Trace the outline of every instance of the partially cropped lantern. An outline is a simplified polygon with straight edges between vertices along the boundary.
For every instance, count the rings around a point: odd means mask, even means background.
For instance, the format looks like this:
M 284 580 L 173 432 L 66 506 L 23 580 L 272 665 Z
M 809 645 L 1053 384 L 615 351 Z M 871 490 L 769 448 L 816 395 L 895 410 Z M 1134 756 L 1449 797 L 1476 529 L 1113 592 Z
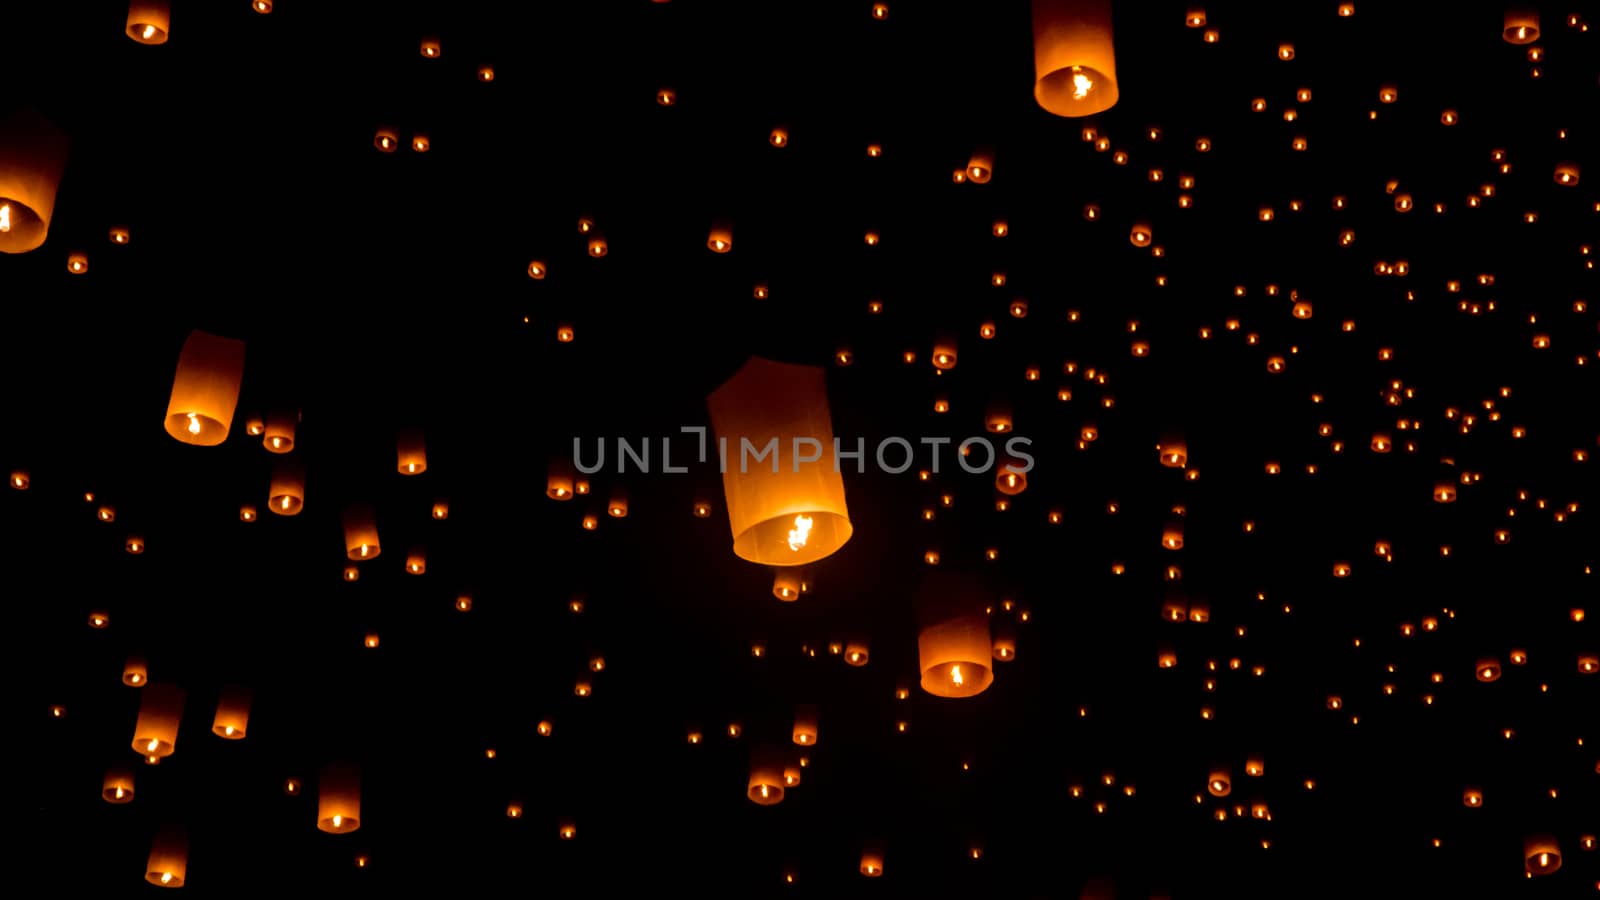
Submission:
M 0 121 L 0 252 L 21 253 L 36 249 L 45 241 L 53 212 L 58 186 L 66 163 L 70 141 L 66 134 L 36 112 L 24 109 Z
M 303 507 L 305 488 L 304 472 L 299 465 L 289 460 L 283 460 L 274 467 L 269 486 L 268 508 L 277 515 L 288 516 L 297 515 Z
M 168 0 L 131 0 L 125 30 L 128 37 L 142 44 L 155 45 L 167 43 L 170 26 L 170 5 Z
M 159 830 L 153 839 L 147 862 L 145 881 L 161 887 L 180 888 L 185 884 L 188 854 L 188 838 L 186 830 L 177 826 L 167 826 Z
M 1110 0 L 1034 0 L 1032 8 L 1036 83 L 1033 95 L 1041 107 L 1055 115 L 1073 117 L 1093 115 L 1111 108 L 1118 100 Z
M 188 335 L 181 350 L 165 419 L 166 432 L 181 442 L 203 446 L 218 445 L 227 437 L 237 403 L 244 367 L 245 342 L 196 330 Z
M 921 625 L 918 637 L 920 684 L 925 691 L 936 696 L 952 698 L 972 697 L 984 691 L 993 681 L 990 623 L 983 606 L 984 592 L 981 583 L 971 576 L 953 574 L 925 579 L 918 597 Z
M 371 508 L 363 505 L 356 505 L 347 508 L 343 516 L 343 521 L 348 559 L 362 561 L 377 557 L 381 551 L 375 516 Z
M 422 430 L 418 428 L 404 428 L 399 434 L 397 445 L 397 471 L 403 475 L 416 475 L 424 473 L 427 468 L 425 442 Z
M 178 686 L 168 683 L 151 683 L 143 691 L 131 747 L 143 756 L 158 759 L 170 756 L 174 751 L 180 722 L 187 693 Z
M 324 768 L 319 778 L 318 791 L 317 828 L 322 831 L 336 834 L 352 832 L 360 828 L 360 783 L 359 770 L 351 764 L 333 764 Z
M 824 368 L 782 363 L 754 357 L 707 399 L 712 426 L 725 455 L 723 479 L 735 554 L 748 561 L 775 566 L 797 566 L 814 562 L 835 553 L 851 536 L 843 482 L 836 459 Z
M 221 692 L 212 727 L 213 734 L 228 740 L 240 740 L 246 736 L 249 714 L 252 701 L 252 694 L 247 688 L 236 686 L 228 686 Z
M 134 777 L 131 771 L 120 769 L 111 769 L 106 772 L 103 780 L 102 797 L 106 802 L 114 804 L 122 804 L 130 802 L 134 799 Z

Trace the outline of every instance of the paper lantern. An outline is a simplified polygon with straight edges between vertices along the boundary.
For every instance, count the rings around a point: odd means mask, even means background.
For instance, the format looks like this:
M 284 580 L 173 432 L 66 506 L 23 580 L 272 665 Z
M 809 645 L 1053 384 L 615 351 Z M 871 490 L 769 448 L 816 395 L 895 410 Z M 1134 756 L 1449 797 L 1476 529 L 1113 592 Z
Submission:
M 411 140 L 411 147 L 415 152 L 422 153 L 428 152 L 431 148 L 431 142 L 429 136 L 424 133 L 415 133 Z
M 1558 185 L 1571 187 L 1580 184 L 1580 169 L 1577 163 L 1568 161 L 1557 164 L 1554 171 L 1554 180 Z
M 708 236 L 707 245 L 712 252 L 719 253 L 726 253 L 730 251 L 732 246 L 732 230 L 731 225 L 724 223 L 714 223 L 711 228 Z
M 1226 768 L 1214 768 L 1209 775 L 1207 786 L 1208 792 L 1214 797 L 1227 797 L 1231 792 L 1231 778 Z
M 1032 9 L 1036 82 L 1034 92 L 1036 100 L 1047 112 L 1066 117 L 1078 117 L 1096 114 L 1111 108 L 1118 100 L 1110 0 L 1034 0 Z
M 821 367 L 787 364 L 754 357 L 707 399 L 712 425 L 724 458 L 724 485 L 735 555 L 754 563 L 779 566 L 806 565 L 831 555 L 848 541 L 853 530 L 847 512 L 843 481 L 836 461 L 825 373 Z
M 957 362 L 957 344 L 953 335 L 944 334 L 935 338 L 932 349 L 931 360 L 935 369 L 942 371 L 953 369 Z
M 360 780 L 359 769 L 352 764 L 336 763 L 325 767 L 320 774 L 318 788 L 317 828 L 322 831 L 337 834 L 353 832 L 360 827 Z
M 147 863 L 145 881 L 160 887 L 179 888 L 185 884 L 188 850 L 188 838 L 186 830 L 177 826 L 167 826 L 160 829 L 154 837 Z
M 421 40 L 420 45 L 420 53 L 423 57 L 432 59 L 440 57 L 442 52 L 441 42 L 435 37 L 426 37 Z
M 1501 675 L 1501 667 L 1499 661 L 1491 656 L 1479 658 L 1475 669 L 1477 680 L 1487 683 L 1497 681 Z
M 1150 224 L 1142 222 L 1137 222 L 1131 227 L 1129 238 L 1131 244 L 1141 248 L 1150 246 L 1153 238 L 1153 234 Z
M 126 659 L 121 681 L 127 686 L 141 688 L 145 686 L 149 680 L 147 664 L 143 658 L 135 656 L 131 656 Z
M 616 485 L 612 490 L 607 506 L 607 514 L 614 518 L 626 518 L 629 510 L 627 489 Z
M 1187 463 L 1187 449 L 1185 440 L 1181 436 L 1173 434 L 1165 436 L 1157 443 L 1158 457 L 1162 466 L 1172 468 L 1184 468 Z
M 144 688 L 131 746 L 135 751 L 148 758 L 160 759 L 171 755 L 174 751 L 183 709 L 186 699 L 186 691 L 171 683 L 153 683 Z
M 389 153 L 395 152 L 400 144 L 397 130 L 387 126 L 377 128 L 374 139 L 374 145 L 380 152 Z
M 223 689 L 220 695 L 212 727 L 213 734 L 228 740 L 239 740 L 246 737 L 248 719 L 253 696 L 248 688 L 231 686 Z
M 1161 541 L 1161 545 L 1168 550 L 1180 550 L 1184 545 L 1184 528 L 1182 520 L 1171 520 L 1164 527 Z
M 448 519 L 449 510 L 448 499 L 440 498 L 434 502 L 431 508 L 430 514 L 433 519 L 442 521 Z
M 1027 463 L 1016 457 L 1007 455 L 1002 460 L 997 470 L 995 487 L 1002 495 L 1013 496 L 1019 494 L 1027 488 L 1027 470 L 1031 467 L 1031 463 Z
M 1463 804 L 1470 808 L 1481 808 L 1483 804 L 1483 794 L 1482 790 L 1476 787 L 1466 787 L 1463 793 Z
M 295 433 L 299 416 L 295 411 L 277 410 L 267 415 L 263 435 L 263 444 L 266 449 L 275 453 L 289 453 L 295 445 Z
M 202 446 L 213 446 L 225 441 L 236 408 L 244 367 L 245 342 L 196 330 L 188 335 L 180 353 L 165 419 L 166 432 L 181 442 Z
M 999 621 L 992 627 L 991 654 L 992 658 L 997 661 L 1007 662 L 1016 658 L 1016 637 L 1014 628 L 1009 621 Z
M 861 874 L 867 877 L 881 877 L 884 870 L 884 854 L 878 849 L 865 849 L 862 854 L 859 867 Z
M 867 665 L 870 659 L 870 654 L 867 642 L 861 638 L 846 643 L 843 649 L 843 656 L 846 663 L 854 667 L 859 667 Z
M 977 184 L 983 184 L 988 182 L 992 176 L 994 163 L 994 154 L 992 149 L 983 147 L 976 150 L 970 158 L 966 170 L 967 180 Z
M 1545 834 L 1526 837 L 1524 844 L 1524 851 L 1526 871 L 1531 875 L 1539 876 L 1552 874 L 1561 868 L 1562 860 L 1559 846 L 1554 836 Z
M 303 469 L 292 460 L 286 459 L 275 465 L 270 481 L 268 507 L 275 514 L 285 516 L 296 516 L 302 510 L 305 490 Z
M 773 594 L 777 599 L 787 602 L 797 600 L 801 594 L 801 567 L 785 567 L 775 569 L 774 573 Z
M 369 560 L 378 556 L 381 552 L 375 516 L 371 508 L 364 505 L 355 505 L 346 509 L 343 516 L 343 522 L 348 559 L 359 561 Z
M 273 8 L 273 4 L 272 0 L 253 0 L 252 7 L 258 14 L 270 14 Z
M 106 802 L 114 804 L 122 804 L 131 802 L 134 798 L 134 778 L 131 771 L 120 769 L 110 769 L 105 773 L 103 781 L 102 796 Z
M 574 473 L 572 464 L 568 461 L 563 459 L 553 459 L 550 464 L 547 479 L 547 496 L 556 500 L 571 500 L 575 494 Z
M 97 629 L 102 629 L 108 627 L 109 623 L 109 613 L 103 610 L 95 610 L 90 612 L 88 619 L 89 627 Z
M 426 471 L 427 467 L 424 437 L 420 428 L 404 428 L 399 434 L 397 444 L 398 454 L 397 471 L 403 475 L 418 475 Z
M 70 140 L 64 132 L 32 110 L 20 110 L 0 122 L 0 252 L 21 253 L 36 249 L 47 237 L 60 179 L 66 163 Z
M 770 748 L 761 747 L 755 750 L 751 756 L 750 769 L 746 796 L 754 803 L 765 806 L 774 805 L 782 801 L 785 791 L 782 774 L 783 764 L 778 754 Z
M 818 727 L 819 714 L 816 705 L 804 704 L 796 708 L 792 732 L 792 740 L 796 745 L 807 746 L 814 746 L 818 741 L 819 732 Z
M 995 400 L 990 403 L 985 416 L 985 429 L 992 433 L 1010 433 L 1014 428 L 1014 422 L 1010 405 L 1005 400 Z
M 1457 488 L 1453 481 L 1445 480 L 1441 480 L 1436 483 L 1433 494 L 1434 501 L 1441 503 L 1450 503 L 1455 501 L 1457 496 Z
M 142 44 L 157 45 L 166 43 L 170 26 L 170 5 L 168 0 L 131 0 L 126 25 L 126 34 L 132 39 Z
M 16 469 L 11 472 L 9 479 L 9 483 L 12 488 L 16 490 L 27 490 L 31 483 L 30 475 L 26 470 L 20 469 Z
M 983 613 L 983 585 L 970 575 L 951 575 L 925 579 L 918 596 L 921 625 L 918 637 L 920 684 L 926 692 L 940 697 L 961 698 L 974 696 L 985 690 L 994 680 L 990 664 L 993 650 L 988 617 Z
M 258 514 L 256 507 L 252 504 L 241 504 L 239 513 L 239 517 L 242 522 L 253 522 L 257 520 Z
M 1533 43 L 1540 37 L 1540 20 L 1537 10 L 1526 8 L 1513 8 L 1506 11 L 1504 17 L 1503 37 L 1506 42 L 1518 45 Z

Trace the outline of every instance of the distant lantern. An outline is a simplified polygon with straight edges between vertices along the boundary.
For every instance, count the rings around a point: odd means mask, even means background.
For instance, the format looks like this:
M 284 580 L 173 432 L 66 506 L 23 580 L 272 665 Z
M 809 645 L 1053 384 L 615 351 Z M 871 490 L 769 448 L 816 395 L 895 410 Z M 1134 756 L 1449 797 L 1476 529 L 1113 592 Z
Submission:
M 376 558 L 381 551 L 375 515 L 370 507 L 363 505 L 354 505 L 347 508 L 343 515 L 343 523 L 348 559 L 362 561 Z
M 1130 241 L 1134 246 L 1143 248 L 1149 246 L 1152 240 L 1152 230 L 1150 224 L 1143 222 L 1137 222 L 1131 228 L 1129 237 Z
M 1158 457 L 1162 466 L 1172 468 L 1184 468 L 1187 464 L 1187 450 L 1186 443 L 1182 437 L 1174 434 L 1162 437 L 1157 445 Z
M 548 470 L 546 495 L 552 499 L 565 501 L 572 499 L 575 493 L 573 466 L 569 461 L 562 459 L 552 459 Z
M 1012 456 L 1006 456 L 998 468 L 996 478 L 996 490 L 1004 495 L 1011 496 L 1019 494 L 1027 488 L 1027 471 L 1031 466 Z
M 177 826 L 167 826 L 160 829 L 153 839 L 147 862 L 145 880 L 160 887 L 179 888 L 185 884 L 188 853 L 188 837 L 185 829 Z
M 398 454 L 397 471 L 403 475 L 418 475 L 426 471 L 427 467 L 424 434 L 420 428 L 405 428 L 400 431 L 397 444 Z
M 265 428 L 265 423 L 263 418 L 258 415 L 252 414 L 246 417 L 246 434 L 250 436 L 259 436 L 263 435 Z
M 535 259 L 528 264 L 527 272 L 530 278 L 536 280 L 542 280 L 546 277 L 547 271 L 547 267 L 545 263 Z
M 1518 45 L 1533 43 L 1540 37 L 1540 22 L 1537 10 L 1529 8 L 1513 8 L 1506 11 L 1504 18 L 1503 37 L 1506 42 Z
M 1590 653 L 1582 653 L 1578 655 L 1577 664 L 1577 669 L 1580 674 L 1590 675 L 1600 673 L 1600 654 Z
M 244 370 L 245 342 L 196 330 L 188 335 L 181 349 L 165 418 L 166 432 L 181 442 L 202 446 L 212 446 L 222 443 L 228 434 L 236 407 Z
M 449 511 L 449 505 L 446 499 L 441 498 L 435 501 L 432 506 L 430 514 L 433 519 L 441 521 L 448 519 Z
M 415 133 L 412 138 L 411 143 L 411 147 L 415 152 L 422 153 L 428 152 L 431 148 L 431 142 L 429 136 L 425 133 Z
M 931 361 L 935 368 L 942 371 L 955 368 L 957 360 L 957 345 L 954 337 L 949 335 L 942 335 L 934 340 L 931 356 Z
M 299 464 L 289 459 L 281 460 L 274 468 L 269 485 L 268 508 L 275 514 L 285 516 L 297 515 L 303 507 L 305 491 L 305 478 L 303 470 Z
M 789 134 L 787 128 L 781 126 L 773 128 L 769 135 L 769 142 L 772 146 L 780 148 L 788 145 L 789 139 Z
M 102 610 L 95 610 L 90 613 L 88 617 L 88 623 L 91 628 L 100 629 L 107 628 L 110 622 L 109 613 Z
M 1231 778 L 1226 768 L 1214 768 L 1209 775 L 1207 786 L 1208 792 L 1214 797 L 1227 797 L 1231 792 Z
M 21 469 L 16 469 L 11 472 L 9 479 L 9 483 L 12 488 L 16 490 L 27 490 L 31 482 L 29 473 L 25 470 Z
M 1007 662 L 1016 658 L 1016 637 L 1014 628 L 1008 620 L 1001 620 L 995 624 L 992 630 L 991 651 L 992 658 L 997 661 Z
M 408 552 L 405 565 L 405 569 L 408 574 L 417 575 L 426 574 L 426 555 L 424 549 L 420 547 L 413 547 Z
M 575 823 L 568 821 L 563 821 L 559 824 L 558 833 L 561 840 L 573 840 L 576 836 L 576 832 Z
M 803 565 L 825 558 L 843 546 L 852 534 L 832 429 L 824 368 L 790 364 L 753 357 L 707 399 L 710 419 L 724 456 L 724 485 L 735 555 L 758 564 L 785 566 Z
M 1066 117 L 1078 117 L 1096 114 L 1111 108 L 1118 100 L 1110 0 L 1034 0 L 1032 8 L 1036 79 L 1034 93 L 1036 100 L 1047 112 Z
M 1534 835 L 1525 839 L 1524 848 L 1525 866 L 1528 874 L 1537 876 L 1553 874 L 1561 867 L 1562 861 L 1559 845 L 1552 835 Z
M 70 140 L 64 132 L 32 110 L 22 110 L 0 121 L 0 253 L 22 253 L 38 248 L 46 239 L 56 198 L 58 185 L 66 163 Z
M 1480 658 L 1475 668 L 1477 680 L 1487 683 L 1497 681 L 1501 675 L 1501 667 L 1499 661 L 1492 656 Z
M 242 522 L 253 522 L 257 520 L 258 516 L 256 507 L 252 504 L 243 504 L 240 506 L 239 517 Z
M 319 792 L 317 818 L 317 828 L 322 831 L 336 834 L 352 832 L 360 828 L 360 781 L 359 770 L 351 764 L 331 764 L 322 770 L 318 783 Z
M 881 851 L 874 849 L 868 849 L 863 851 L 860 861 L 859 869 L 862 875 L 869 877 L 881 877 L 884 870 L 884 855 Z
M 252 7 L 258 14 L 270 14 L 273 8 L 273 4 L 272 0 L 253 0 Z
M 1450 503 L 1455 501 L 1457 496 L 1457 488 L 1453 481 L 1445 480 L 1441 480 L 1436 483 L 1433 494 L 1434 501 L 1441 503 Z
M 1182 520 L 1175 519 L 1168 522 L 1163 529 L 1161 541 L 1161 545 L 1168 550 L 1181 550 L 1184 545 L 1184 528 Z
M 975 151 L 970 158 L 966 169 L 967 179 L 976 184 L 983 184 L 989 181 L 993 173 L 993 151 L 986 146 Z
M 266 417 L 263 435 L 263 445 L 268 451 L 276 453 L 289 453 L 295 445 L 295 434 L 299 417 L 298 412 L 280 409 L 270 412 Z
M 120 804 L 131 802 L 134 798 L 134 777 L 132 771 L 121 769 L 111 769 L 106 772 L 103 780 L 102 797 L 107 803 Z
M 133 554 L 142 554 L 146 548 L 146 544 L 144 540 L 141 536 L 134 535 L 127 538 L 125 542 L 125 548 L 128 553 Z
M 1483 794 L 1482 790 L 1476 787 L 1466 787 L 1463 792 L 1463 804 L 1470 808 L 1481 808 L 1483 804 Z
M 467 612 L 471 610 L 473 605 L 472 596 L 465 594 L 461 594 L 456 599 L 454 606 L 457 611 L 463 612 Z
M 843 657 L 846 663 L 854 667 L 860 667 L 868 664 L 870 657 L 870 652 L 867 642 L 862 639 L 848 641 L 843 648 Z
M 817 706 L 806 704 L 796 708 L 792 732 L 792 740 L 794 744 L 804 746 L 813 746 L 817 744 L 819 735 L 818 724 L 819 716 Z
M 1206 24 L 1207 20 L 1205 12 L 1203 8 L 1198 6 L 1190 6 L 1185 18 L 1185 23 L 1188 28 L 1203 28 Z
M 124 684 L 131 687 L 141 688 L 145 686 L 149 680 L 147 664 L 142 657 L 134 656 L 129 656 L 125 662 L 122 678 Z
M 1567 186 L 1578 186 L 1580 179 L 1580 170 L 1577 162 L 1559 162 L 1554 169 L 1554 180 L 1558 185 Z
M 213 734 L 228 740 L 240 740 L 246 736 L 249 714 L 252 701 L 252 694 L 249 689 L 239 686 L 230 686 L 223 689 L 219 697 L 212 727 Z
M 392 127 L 382 126 L 376 130 L 374 138 L 374 145 L 380 152 L 389 153 L 395 152 L 400 145 L 398 131 Z
M 137 42 L 149 45 L 159 45 L 167 42 L 170 25 L 170 3 L 166 0 L 131 0 L 126 25 L 126 35 Z
M 441 44 L 438 38 L 432 37 L 423 38 L 420 44 L 420 52 L 423 57 L 432 59 L 440 57 L 442 51 Z
M 797 600 L 801 593 L 801 567 L 781 567 L 775 569 L 773 586 L 772 590 L 775 597 L 781 601 L 787 602 Z
M 81 252 L 74 252 L 68 254 L 68 262 L 67 267 L 69 272 L 73 274 L 82 274 L 88 272 L 88 259 L 87 255 Z
M 991 402 L 985 416 L 985 429 L 992 433 L 1002 434 L 1011 432 L 1015 427 L 1010 405 L 1003 400 L 996 400 Z
M 1262 777 L 1264 774 L 1264 759 L 1258 755 L 1247 756 L 1245 767 L 1245 774 L 1250 777 Z
M 595 234 L 589 240 L 587 244 L 587 252 L 590 257 L 595 258 L 600 258 L 608 255 L 608 244 L 603 235 Z
M 765 806 L 775 805 L 783 800 L 785 790 L 782 777 L 783 763 L 778 754 L 769 748 L 761 747 L 752 751 L 747 789 L 747 796 L 754 803 Z
M 148 758 L 160 759 L 171 755 L 174 751 L 180 722 L 186 698 L 186 691 L 174 684 L 159 682 L 148 685 L 143 691 L 132 743 L 133 750 Z
M 924 580 L 918 599 L 921 626 L 918 638 L 920 683 L 924 690 L 936 696 L 955 698 L 971 697 L 984 691 L 994 680 L 990 664 L 993 648 L 988 617 L 983 612 L 983 587 L 973 576 L 948 575 Z
M 607 506 L 607 514 L 614 518 L 623 518 L 627 517 L 629 510 L 627 489 L 617 485 L 612 490 Z
M 726 253 L 730 251 L 732 246 L 732 229 L 730 224 L 718 222 L 711 226 L 707 241 L 708 248 L 715 253 Z

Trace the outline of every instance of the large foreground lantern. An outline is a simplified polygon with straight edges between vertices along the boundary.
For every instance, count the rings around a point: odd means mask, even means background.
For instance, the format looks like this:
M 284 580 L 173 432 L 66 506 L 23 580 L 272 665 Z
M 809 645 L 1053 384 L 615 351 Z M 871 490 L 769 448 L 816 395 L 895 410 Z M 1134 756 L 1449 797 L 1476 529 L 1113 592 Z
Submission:
M 711 394 L 707 401 L 713 430 L 717 439 L 735 555 L 750 562 L 778 566 L 803 566 L 831 555 L 848 541 L 853 530 L 847 514 L 843 481 L 836 458 L 824 368 L 782 363 L 753 356 L 733 377 Z
M 46 239 L 60 180 L 65 166 L 70 140 L 64 132 L 35 112 L 25 109 L 8 117 L 0 124 L 0 252 L 11 253 L 27 252 L 40 246 Z
M 1118 95 L 1113 46 L 1110 0 L 1033 0 L 1033 30 L 1036 78 L 1035 97 L 1040 106 L 1053 114 L 1066 117 L 1090 116 L 1104 111 L 1116 104 Z
M 993 649 L 988 616 L 983 612 L 984 588 L 973 575 L 946 575 L 925 578 L 917 600 L 921 623 L 918 642 L 922 689 L 935 696 L 956 698 L 971 697 L 984 691 L 993 681 L 992 661 Z
M 175 439 L 192 445 L 213 446 L 222 443 L 227 437 L 238 399 L 244 366 L 245 342 L 196 330 L 186 338 L 180 354 L 165 419 L 165 429 Z
M 317 821 L 317 828 L 322 831 L 336 834 L 356 831 L 360 826 L 360 785 L 359 770 L 351 764 L 335 763 L 324 768 L 320 774 L 318 786 L 319 791 Z

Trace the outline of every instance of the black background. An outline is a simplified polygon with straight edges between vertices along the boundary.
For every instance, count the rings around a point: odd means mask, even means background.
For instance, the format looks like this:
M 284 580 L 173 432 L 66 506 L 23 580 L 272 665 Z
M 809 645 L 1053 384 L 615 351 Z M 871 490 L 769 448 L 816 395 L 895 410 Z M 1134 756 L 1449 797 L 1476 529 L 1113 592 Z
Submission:
M 129 41 L 122 3 L 35 3 L 9 20 L 2 105 L 37 107 L 74 138 L 46 245 L 0 261 L 6 409 L 0 465 L 31 472 L 32 489 L 0 494 L 13 697 L 12 826 L 29 834 L 14 870 L 58 890 L 135 894 L 156 826 L 184 822 L 192 831 L 188 890 L 636 892 L 1074 896 L 1092 875 L 1114 878 L 1121 896 L 1282 896 L 1355 891 L 1414 896 L 1578 896 L 1596 883 L 1597 741 L 1600 678 L 1577 675 L 1595 610 L 1596 339 L 1594 290 L 1596 37 L 1563 21 L 1587 4 L 1545 8 L 1540 71 L 1502 37 L 1499 5 L 1373 3 L 1205 4 L 1217 44 L 1184 27 L 1182 3 L 1116 4 L 1119 105 L 1092 121 L 1051 117 L 1034 104 L 1028 4 L 895 2 L 881 23 L 864 2 L 282 3 L 262 17 L 246 1 L 176 3 L 167 45 Z M 946 448 L 938 478 L 846 472 L 854 539 L 817 567 L 813 594 L 780 606 L 768 571 L 733 557 L 717 472 L 615 474 L 615 444 L 707 424 L 703 399 L 751 353 L 828 366 L 834 431 L 844 439 L 981 435 L 986 404 L 1008 398 L 1037 461 L 1027 491 L 997 513 L 991 477 L 963 474 Z M 917 691 L 913 594 L 930 546 L 1026 612 L 1017 656 L 979 698 L 947 701 Z M 231 437 L 219 448 L 182 446 L 159 428 L 179 347 L 193 327 L 248 340 L 246 377 Z M 242 432 L 245 413 L 299 407 L 307 505 L 298 518 L 239 522 L 240 503 L 263 505 L 273 457 Z M 176 755 L 150 768 L 128 747 L 140 695 L 118 681 L 130 652 L 190 692 Z M 787 742 L 794 704 L 819 703 L 822 735 L 802 785 L 772 809 L 743 798 L 750 745 Z M 362 828 L 336 837 L 314 829 L 315 771 L 335 758 L 363 765 Z M 561 504 L 543 496 L 546 463 L 577 438 L 611 444 L 592 496 Z M 340 509 L 375 503 L 384 553 L 341 582 Z M 248 739 L 231 744 L 207 733 L 218 690 L 230 682 L 255 689 Z M 394 473 L 394 435 L 404 424 L 427 429 L 429 471 L 412 479 Z M 1522 837 L 1556 833 L 1567 865 L 1550 878 L 1523 877 Z M 1198 481 L 1157 465 L 1154 441 L 1184 431 Z M 108 765 L 135 767 L 136 801 L 111 807 L 96 792 Z M 1160 622 L 1170 590 L 1211 602 L 1210 624 Z M 977 145 L 998 148 L 992 183 L 951 183 Z M 429 153 L 375 151 L 380 124 L 431 137 Z M 958 334 L 960 364 L 941 376 L 927 363 L 934 334 Z M 870 639 L 871 664 L 851 669 L 826 647 L 850 634 Z M 1529 653 L 1494 685 L 1472 679 L 1477 657 Z M 1233 769 L 1233 797 L 1195 801 L 1215 763 Z M 1429 500 L 1435 480 L 1481 472 L 1451 507 Z M 1157 544 L 1172 505 L 1188 510 L 1181 552 Z M 611 252 L 588 259 L 578 217 L 593 217 Z M 1089 123 L 1131 158 L 1121 166 L 1079 136 Z M 886 849 L 881 881 L 855 871 L 867 843 Z M 704 247 L 717 217 L 734 222 L 731 254 Z M 572 693 L 594 652 L 607 660 L 588 699 Z M 1128 243 L 1135 220 L 1151 222 L 1162 258 Z M 1553 183 L 1557 160 L 1583 164 L 1580 187 Z M 632 497 L 626 520 L 602 513 L 614 485 Z M 1401 216 L 1383 186 L 1394 177 L 1418 204 Z M 118 508 L 114 524 L 96 522 L 87 490 Z M 426 575 L 402 572 L 411 545 L 427 547 Z M 1178 209 L 1178 174 L 1194 174 L 1193 209 Z M 1376 429 L 1403 444 L 1385 457 L 1367 450 Z M 1309 321 L 1290 317 L 1290 290 L 1316 307 Z M 1375 262 L 1403 260 L 1408 276 L 1374 276 Z M 1392 380 L 1415 392 L 1398 408 L 1384 402 Z M 1177 648 L 1176 669 L 1155 667 L 1158 644 Z M 1462 806 L 1464 785 L 1484 787 L 1483 809 Z M 1244 755 L 1260 752 L 1267 774 L 1244 777 Z M 1131 356 L 1130 320 L 1152 352 Z

